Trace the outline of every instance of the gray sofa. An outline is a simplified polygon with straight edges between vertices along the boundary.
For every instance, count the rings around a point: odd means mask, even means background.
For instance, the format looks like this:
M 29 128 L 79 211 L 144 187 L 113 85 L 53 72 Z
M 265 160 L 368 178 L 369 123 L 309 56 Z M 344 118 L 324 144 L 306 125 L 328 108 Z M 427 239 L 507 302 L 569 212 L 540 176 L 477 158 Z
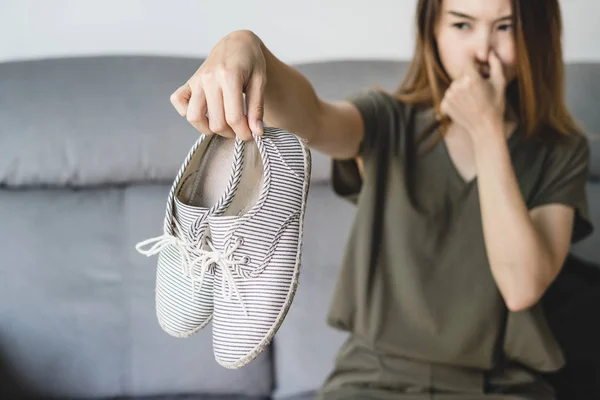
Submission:
M 197 69 L 202 59 L 122 56 L 41 60 L 0 64 L 0 250 L 3 255 L 0 264 L 0 399 L 28 397 L 82 398 L 307 399 L 325 378 L 346 335 L 327 326 L 325 319 L 348 229 L 353 219 L 354 206 L 334 196 L 329 180 L 329 159 L 313 153 L 313 173 L 305 224 L 303 263 L 299 289 L 289 314 L 269 349 L 251 364 L 239 370 L 224 370 L 213 359 L 210 328 L 188 339 L 176 339 L 159 330 L 154 309 L 155 258 L 145 258 L 134 251 L 135 242 L 161 233 L 165 202 L 171 181 L 186 153 L 198 134 L 169 104 L 169 95 Z M 334 99 L 375 84 L 392 90 L 400 80 L 406 64 L 392 61 L 348 61 L 299 65 L 323 98 Z M 568 102 L 575 115 L 588 133 L 600 133 L 600 115 L 596 109 L 600 94 L 600 65 L 568 65 Z M 588 186 L 592 216 L 600 228 L 600 141 L 592 140 L 592 176 Z M 600 232 L 573 248 L 573 253 L 589 261 L 600 263 Z

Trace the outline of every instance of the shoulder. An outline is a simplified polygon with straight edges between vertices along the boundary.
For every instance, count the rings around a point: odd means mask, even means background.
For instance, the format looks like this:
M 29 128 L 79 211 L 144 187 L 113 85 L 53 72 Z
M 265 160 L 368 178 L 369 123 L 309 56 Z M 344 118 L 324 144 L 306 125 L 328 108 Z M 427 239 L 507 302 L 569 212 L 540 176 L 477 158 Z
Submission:
M 545 128 L 537 140 L 538 144 L 544 151 L 546 159 L 546 167 L 554 169 L 574 168 L 578 166 L 585 167 L 589 164 L 590 154 L 590 141 L 587 135 L 581 132 L 577 132 L 561 133 L 552 128 Z
M 570 206 L 576 210 L 572 239 L 574 243 L 588 236 L 594 229 L 590 218 L 587 191 L 587 184 L 590 172 L 590 141 L 587 135 L 577 132 L 566 134 L 553 132 L 551 137 L 544 138 L 543 142 L 546 149 L 542 163 L 537 169 L 539 173 L 539 178 L 530 202 L 530 208 L 543 205 L 556 203 Z
M 395 109 L 399 109 L 404 108 L 405 104 L 401 101 L 392 93 L 380 88 L 367 88 L 356 92 L 352 93 L 344 98 L 344 99 L 357 107 L 362 113 L 378 113 L 382 115 L 387 112 L 391 112 Z
M 542 127 L 534 134 L 526 134 L 522 125 L 519 129 L 519 136 L 515 142 L 519 144 L 520 163 L 515 167 L 527 169 L 531 174 L 536 170 L 538 174 L 547 175 L 553 170 L 563 170 L 576 164 L 588 165 L 590 157 L 590 145 L 588 136 L 584 133 L 577 131 L 565 133 L 549 126 Z
M 348 95 L 344 99 L 354 105 L 359 111 L 365 123 L 366 130 L 365 139 L 382 139 L 389 136 L 397 136 L 407 129 L 409 126 L 418 130 L 419 127 L 429 125 L 435 116 L 431 107 L 405 102 L 398 95 L 380 88 L 368 88 Z
M 584 152 L 589 152 L 589 139 L 586 133 L 576 131 L 574 132 L 563 133 L 554 128 L 549 126 L 545 126 L 540 129 L 540 133 L 533 139 L 539 146 L 555 156 L 559 156 L 562 154 L 571 154 L 583 151 Z

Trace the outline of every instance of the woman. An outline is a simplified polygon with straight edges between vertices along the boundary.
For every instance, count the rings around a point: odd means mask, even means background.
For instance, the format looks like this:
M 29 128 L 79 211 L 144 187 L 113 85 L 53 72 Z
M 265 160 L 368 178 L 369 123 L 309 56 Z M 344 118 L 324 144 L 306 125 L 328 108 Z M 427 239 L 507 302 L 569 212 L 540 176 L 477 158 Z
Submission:
M 334 187 L 338 193 L 356 200 L 358 210 L 327 322 L 353 333 L 339 352 L 335 367 L 318 395 L 322 399 L 402 398 L 407 399 L 554 399 L 553 390 L 538 377 L 540 372 L 560 369 L 564 358 L 541 312 L 538 301 L 559 272 L 571 243 L 591 233 L 585 188 L 588 171 L 589 145 L 565 107 L 559 0 L 419 0 L 417 7 L 417 40 L 415 56 L 403 84 L 395 95 L 369 89 L 336 103 L 319 99 L 309 82 L 299 72 L 278 60 L 255 35 L 247 31 L 234 32 L 220 41 L 196 73 L 170 97 L 174 106 L 198 131 L 248 140 L 262 132 L 262 120 L 268 125 L 282 127 L 306 139 L 311 147 L 334 158 Z M 244 95 L 248 106 L 247 118 L 243 113 Z

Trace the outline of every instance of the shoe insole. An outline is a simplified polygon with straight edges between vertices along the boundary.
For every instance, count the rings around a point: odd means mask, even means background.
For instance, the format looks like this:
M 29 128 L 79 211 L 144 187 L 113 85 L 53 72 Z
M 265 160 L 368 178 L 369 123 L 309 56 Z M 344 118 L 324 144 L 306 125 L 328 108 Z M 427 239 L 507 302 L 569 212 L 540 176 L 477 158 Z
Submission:
M 231 175 L 234 146 L 235 141 L 218 135 L 214 135 L 206 139 L 205 149 L 197 149 L 187 169 L 193 173 L 183 179 L 178 192 L 179 199 L 185 204 L 198 207 L 210 208 L 223 196 Z

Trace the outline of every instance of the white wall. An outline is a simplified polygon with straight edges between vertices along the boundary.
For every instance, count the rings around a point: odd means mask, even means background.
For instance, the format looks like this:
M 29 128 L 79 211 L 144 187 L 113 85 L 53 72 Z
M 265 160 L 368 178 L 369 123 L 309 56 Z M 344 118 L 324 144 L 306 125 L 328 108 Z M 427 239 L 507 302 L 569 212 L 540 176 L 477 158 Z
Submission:
M 287 62 L 295 62 L 347 58 L 382 58 L 405 59 L 411 56 L 413 49 L 413 18 L 416 0 L 129 0 L 0 0 L 0 61 L 46 57 L 98 54 L 151 54 L 205 56 L 220 37 L 236 29 L 251 29 L 257 33 L 274 53 Z M 571 61 L 600 61 L 600 47 L 597 42 L 600 32 L 600 25 L 597 21 L 600 14 L 600 0 L 562 0 L 565 28 L 565 58 Z

